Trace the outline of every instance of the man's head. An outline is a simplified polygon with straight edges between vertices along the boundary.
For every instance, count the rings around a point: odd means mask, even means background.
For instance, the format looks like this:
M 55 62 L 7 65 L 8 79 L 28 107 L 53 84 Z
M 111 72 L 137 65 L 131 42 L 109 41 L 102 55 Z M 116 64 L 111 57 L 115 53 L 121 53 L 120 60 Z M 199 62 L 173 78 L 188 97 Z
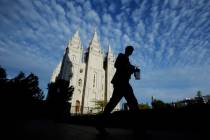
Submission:
M 133 52 L 134 49 L 133 46 L 127 46 L 125 49 L 125 55 L 130 56 Z

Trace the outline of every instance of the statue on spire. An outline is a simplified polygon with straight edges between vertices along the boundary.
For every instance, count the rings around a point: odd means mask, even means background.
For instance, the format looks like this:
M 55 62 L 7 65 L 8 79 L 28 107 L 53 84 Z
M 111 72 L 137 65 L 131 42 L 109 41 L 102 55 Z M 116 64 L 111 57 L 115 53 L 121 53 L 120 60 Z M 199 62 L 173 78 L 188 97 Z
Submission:
M 100 44 L 96 30 L 96 28 L 93 30 L 95 30 L 93 36 L 93 37 L 89 45 L 89 49 L 92 49 L 96 51 L 97 52 L 101 52 Z

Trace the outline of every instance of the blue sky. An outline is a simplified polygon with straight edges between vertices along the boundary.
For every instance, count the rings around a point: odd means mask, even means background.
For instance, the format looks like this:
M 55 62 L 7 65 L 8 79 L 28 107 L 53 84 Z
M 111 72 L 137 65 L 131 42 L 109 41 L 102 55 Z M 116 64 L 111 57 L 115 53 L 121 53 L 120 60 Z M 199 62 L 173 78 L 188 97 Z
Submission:
M 140 65 L 142 79 L 138 81 L 130 80 L 139 102 L 149 103 L 152 96 L 167 102 L 179 100 L 188 97 L 194 97 L 198 89 L 204 94 L 210 94 L 210 4 L 210 0 L 113 0 L 78 0 L 74 1 L 60 0 L 0 0 L 0 64 L 7 70 L 9 77 L 16 76 L 20 70 L 26 73 L 32 72 L 39 76 L 40 80 L 40 87 L 47 92 L 47 84 L 54 69 L 62 57 L 65 48 L 68 42 L 76 30 L 79 29 L 83 47 L 87 48 L 95 28 L 99 36 L 102 49 L 106 52 L 108 42 L 110 43 L 115 55 L 123 51 L 126 45 L 134 45 L 135 51 L 131 57 L 131 63 Z

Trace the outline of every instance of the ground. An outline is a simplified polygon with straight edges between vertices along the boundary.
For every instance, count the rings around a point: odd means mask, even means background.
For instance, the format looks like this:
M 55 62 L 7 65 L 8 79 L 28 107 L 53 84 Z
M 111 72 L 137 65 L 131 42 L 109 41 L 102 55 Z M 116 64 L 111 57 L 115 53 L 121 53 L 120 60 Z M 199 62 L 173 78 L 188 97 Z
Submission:
M 13 137 L 16 139 L 38 140 L 42 139 L 49 140 L 100 140 L 123 140 L 136 139 L 167 140 L 177 140 L 184 139 L 182 140 L 191 139 L 204 139 L 205 136 L 209 137 L 210 136 L 208 132 L 209 131 L 196 132 L 185 130 L 157 130 L 159 129 L 153 130 L 147 129 L 146 131 L 146 135 L 144 135 L 139 131 L 137 130 L 135 134 L 132 129 L 114 128 L 107 128 L 107 130 L 109 134 L 106 136 L 100 135 L 100 134 L 94 127 L 90 126 L 80 125 L 65 123 L 61 123 L 50 120 L 19 120 L 17 121 L 13 121 L 10 125 L 6 125 L 6 129 L 4 130 L 7 130 L 6 138 Z

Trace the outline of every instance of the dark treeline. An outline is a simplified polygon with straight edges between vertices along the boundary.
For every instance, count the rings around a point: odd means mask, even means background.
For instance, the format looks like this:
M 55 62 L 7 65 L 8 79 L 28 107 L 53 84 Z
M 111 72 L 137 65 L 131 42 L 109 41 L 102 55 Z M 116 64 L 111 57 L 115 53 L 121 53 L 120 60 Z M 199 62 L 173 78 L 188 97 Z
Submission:
M 17 118 L 24 119 L 62 119 L 70 116 L 70 112 L 69 114 L 70 105 L 67 101 L 71 98 L 73 91 L 73 87 L 69 87 L 69 82 L 62 80 L 58 80 L 54 83 L 48 83 L 48 94 L 46 100 L 44 100 L 44 95 L 43 91 L 39 87 L 39 80 L 37 76 L 32 73 L 26 76 L 22 71 L 16 76 L 8 80 L 6 70 L 0 66 L 0 85 L 1 105 L 1 116 L 6 117 L 12 117 L 13 119 Z
M 1 103 L 1 108 L 2 106 L 4 111 L 3 115 L 10 117 L 14 117 L 23 116 L 29 115 L 32 111 L 36 111 L 35 110 L 34 106 L 39 105 L 40 105 L 43 100 L 44 96 L 43 92 L 38 86 L 38 77 L 32 73 L 27 76 L 22 72 L 21 72 L 15 77 L 11 79 L 8 79 L 7 76 L 6 72 L 1 66 L 0 69 L 0 83 Z
M 193 110 L 202 109 L 210 109 L 210 101 L 208 98 L 208 101 L 206 98 L 206 102 L 204 98 L 206 96 L 197 96 L 191 99 L 186 100 L 186 99 L 179 101 L 170 103 L 166 103 L 160 100 L 156 99 L 152 100 L 151 104 L 152 106 L 153 111 L 155 108 L 155 110 L 160 109 L 167 109 L 169 110 L 174 109 L 178 110 L 183 109 L 187 110 L 192 109 L 190 110 L 195 109 Z M 209 98 L 209 96 L 210 95 L 207 95 L 208 97 Z M 198 92 L 200 92 L 199 90 Z
M 70 112 L 71 104 L 67 101 L 71 100 L 74 88 L 69 86 L 69 82 L 64 80 L 58 79 L 53 83 L 48 83 L 48 93 L 46 98 L 44 101 L 44 95 L 43 91 L 39 87 L 39 80 L 37 76 L 32 73 L 27 75 L 21 72 L 16 76 L 8 80 L 6 72 L 4 68 L 0 67 L 0 78 L 1 112 L 1 116 L 10 117 L 13 119 L 19 118 L 22 119 L 41 119 L 66 120 L 69 122 L 74 123 L 88 124 L 93 125 L 94 123 L 94 118 L 98 116 L 94 115 L 88 115 L 70 116 Z M 201 117 L 209 117 L 208 112 L 209 114 L 210 107 L 209 102 L 207 103 L 202 102 L 202 100 L 197 100 L 193 102 L 183 106 L 181 102 L 175 104 L 177 105 L 165 103 L 159 100 L 153 100 L 152 104 L 152 108 L 148 109 L 142 109 L 136 114 L 129 113 L 129 108 L 127 111 L 123 110 L 113 113 L 112 114 L 107 123 L 107 125 L 111 126 L 117 124 L 114 126 L 120 127 L 123 122 L 126 127 L 125 120 L 129 118 L 133 123 L 126 124 L 138 124 L 139 119 L 142 126 L 147 126 L 149 121 L 151 126 L 159 122 L 161 123 L 168 122 L 164 124 L 172 123 L 170 119 L 183 123 L 193 116 L 199 115 L 199 119 L 206 122 L 206 119 L 201 119 Z M 140 120 L 147 120 L 145 124 Z M 189 120 L 189 124 L 191 123 Z

